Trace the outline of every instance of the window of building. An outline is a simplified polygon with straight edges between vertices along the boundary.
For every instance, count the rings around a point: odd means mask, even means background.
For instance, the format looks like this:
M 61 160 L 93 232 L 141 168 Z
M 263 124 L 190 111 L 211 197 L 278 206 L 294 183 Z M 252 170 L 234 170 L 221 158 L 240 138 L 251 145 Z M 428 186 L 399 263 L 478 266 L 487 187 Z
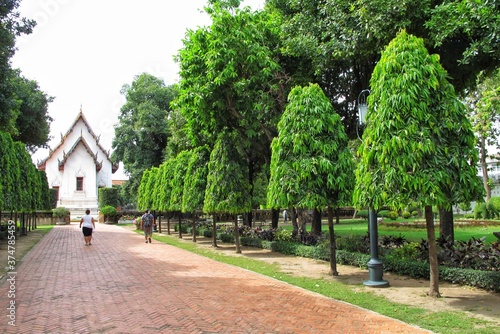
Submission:
M 76 191 L 83 191 L 83 177 L 77 177 L 76 180 Z

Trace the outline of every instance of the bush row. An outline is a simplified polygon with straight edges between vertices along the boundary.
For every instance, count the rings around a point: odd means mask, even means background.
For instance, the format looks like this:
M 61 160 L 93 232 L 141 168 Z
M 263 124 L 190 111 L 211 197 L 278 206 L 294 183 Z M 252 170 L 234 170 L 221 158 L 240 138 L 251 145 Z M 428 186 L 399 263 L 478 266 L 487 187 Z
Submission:
M 314 246 L 305 245 L 298 242 L 282 241 L 270 241 L 248 236 L 242 236 L 240 240 L 242 245 L 267 249 L 284 254 L 328 261 L 330 260 L 329 245 L 326 243 L 320 243 Z M 472 286 L 483 289 L 496 292 L 500 292 L 500 271 L 473 270 L 461 268 L 440 266 L 439 271 L 440 280 L 458 284 Z M 389 253 L 380 256 L 383 263 L 385 271 L 416 278 L 430 279 L 430 268 L 427 262 L 411 260 L 406 258 L 401 258 L 399 253 L 396 255 Z M 359 252 L 354 252 L 346 250 L 336 250 L 336 263 L 354 266 L 366 269 L 370 255 Z M 230 243 L 234 242 L 234 235 L 225 233 L 218 233 L 217 238 L 222 241 Z

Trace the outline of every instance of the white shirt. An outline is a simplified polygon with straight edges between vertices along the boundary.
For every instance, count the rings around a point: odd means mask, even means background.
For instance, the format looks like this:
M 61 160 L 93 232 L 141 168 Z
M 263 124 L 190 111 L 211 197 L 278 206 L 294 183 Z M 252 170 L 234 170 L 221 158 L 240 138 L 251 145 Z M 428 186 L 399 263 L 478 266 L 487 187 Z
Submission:
M 87 214 L 82 217 L 83 224 L 81 225 L 84 227 L 92 228 L 94 227 L 92 223 L 92 221 L 93 217 L 89 214 L 88 216 Z

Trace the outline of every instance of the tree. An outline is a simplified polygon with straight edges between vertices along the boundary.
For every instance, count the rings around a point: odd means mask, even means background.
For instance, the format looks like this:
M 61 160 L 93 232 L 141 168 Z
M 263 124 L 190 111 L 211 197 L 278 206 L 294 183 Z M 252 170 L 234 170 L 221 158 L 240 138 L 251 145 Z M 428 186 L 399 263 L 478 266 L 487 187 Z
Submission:
M 162 212 L 166 212 L 167 222 L 167 233 L 170 234 L 170 217 L 169 213 L 172 211 L 170 201 L 171 197 L 172 187 L 171 181 L 174 176 L 175 167 L 176 163 L 176 157 L 171 157 L 160 165 L 160 170 L 158 176 L 158 181 L 156 185 L 159 189 L 156 190 L 158 205 L 158 210 Z
M 488 202 L 491 197 L 491 191 L 489 183 L 487 160 L 489 156 L 488 151 L 488 146 L 494 146 L 497 150 L 500 148 L 498 144 L 498 136 L 499 134 L 498 123 L 500 119 L 500 69 L 489 75 L 483 74 L 479 76 L 476 88 L 469 93 L 466 98 L 466 102 L 469 108 L 469 116 L 474 127 L 474 131 L 477 135 L 478 139 L 477 143 L 479 151 L 480 162 L 482 170 L 483 185 L 486 193 L 486 197 L 485 201 Z
M 248 195 L 250 188 L 248 181 L 248 166 L 243 152 L 243 148 L 239 146 L 238 135 L 236 132 L 225 131 L 220 133 L 213 149 L 210 155 L 210 160 L 208 167 L 207 183 L 203 210 L 208 213 L 214 214 L 227 213 L 237 215 L 251 210 L 251 200 Z M 239 241 L 239 230 L 237 218 L 235 221 L 235 238 L 236 252 L 241 253 Z M 214 227 L 214 237 L 216 232 Z
M 126 188 L 132 194 L 136 195 L 143 171 L 154 166 L 159 166 L 165 158 L 165 150 L 169 137 L 168 128 L 168 116 L 170 112 L 169 104 L 177 94 L 175 86 L 165 86 L 162 80 L 151 75 L 144 73 L 135 77 L 131 85 L 124 85 L 121 92 L 126 98 L 126 103 L 120 108 L 119 123 L 115 129 L 115 136 L 112 142 L 113 152 L 112 156 L 113 160 L 123 162 L 124 170 L 130 176 Z
M 35 21 L 24 18 L 20 18 L 20 14 L 17 10 L 20 4 L 21 0 L 3 0 L 0 9 L 0 131 L 4 131 L 12 134 L 16 134 L 16 127 L 15 123 L 19 113 L 15 99 L 13 95 L 12 87 L 8 81 L 13 74 L 10 64 L 10 60 L 16 51 L 15 42 L 16 36 L 23 34 L 30 34 L 35 25 Z
M 137 206 L 138 210 L 145 210 L 149 208 L 148 197 L 148 193 L 147 186 L 149 182 L 150 174 L 150 170 L 147 170 L 143 172 L 141 180 L 138 189 L 137 202 Z
M 328 0 L 307 0 L 299 1 L 277 0 L 268 0 L 265 5 L 281 15 L 281 30 L 283 61 L 281 65 L 290 77 L 293 84 L 303 85 L 309 82 L 318 83 L 329 98 L 342 119 L 350 138 L 356 138 L 356 124 L 357 118 L 355 102 L 359 92 L 368 87 L 374 67 L 377 63 L 384 48 L 402 28 L 412 34 L 424 38 L 427 47 L 441 56 L 443 67 L 449 72 L 453 84 L 459 93 L 474 84 L 478 71 L 498 68 L 498 49 L 494 47 L 498 42 L 495 37 L 499 30 L 498 3 L 494 1 L 448 0 L 399 1 L 377 0 L 366 1 Z M 463 53 L 467 50 L 476 50 L 476 41 L 481 42 L 481 52 L 473 57 L 470 62 L 463 60 Z M 468 3 L 469 10 L 461 12 L 453 8 L 464 8 L 463 3 Z M 487 54 L 488 46 L 492 53 Z
M 12 73 L 9 83 L 12 88 L 14 101 L 16 101 L 18 116 L 15 121 L 16 130 L 12 140 L 23 142 L 30 152 L 34 152 L 41 147 L 45 147 L 49 140 L 50 128 L 50 124 L 53 120 L 48 114 L 48 104 L 53 101 L 53 97 L 49 96 L 45 93 L 41 91 L 36 81 L 27 79 L 21 75 L 19 69 Z
M 331 103 L 317 84 L 311 84 L 306 87 L 294 87 L 288 97 L 289 102 L 278 125 L 278 135 L 272 143 L 271 175 L 268 189 L 268 205 L 274 208 L 323 209 L 329 207 L 329 225 L 331 248 L 331 275 L 338 275 L 335 259 L 335 247 L 332 209 L 351 203 L 351 192 L 354 185 L 354 166 L 348 146 L 348 138 L 344 130 L 340 117 L 335 111 Z
M 52 208 L 51 195 L 49 186 L 47 178 L 45 171 L 39 170 L 38 171 L 39 175 L 40 173 L 41 194 L 41 200 L 42 198 L 41 206 L 36 209 L 43 210 L 49 210 Z
M 429 12 L 431 16 L 425 25 L 429 32 L 429 40 L 440 50 L 448 50 L 447 54 L 440 52 L 443 59 L 450 59 L 446 62 L 457 70 L 450 73 L 454 80 L 454 84 L 460 91 L 464 88 L 475 86 L 477 74 L 483 71 L 490 73 L 498 68 L 500 60 L 500 42 L 498 35 L 500 28 L 500 5 L 497 1 L 479 0 L 442 0 Z M 451 68 L 445 67 L 449 72 Z M 460 86 L 456 85 L 462 82 Z
M 186 122 L 187 134 L 194 146 L 208 145 L 213 147 L 219 133 L 225 128 L 238 133 L 238 139 L 245 148 L 246 160 L 249 169 L 248 180 L 253 185 L 256 176 L 270 159 L 270 142 L 276 134 L 276 125 L 286 102 L 287 79 L 278 62 L 279 58 L 278 17 L 269 12 L 261 11 L 251 11 L 250 8 L 238 9 L 239 1 L 211 1 L 206 10 L 212 20 L 212 24 L 208 27 L 199 28 L 195 31 L 188 31 L 184 44 L 177 58 L 180 68 L 179 96 L 174 104 L 180 111 Z M 249 189 L 251 198 L 253 188 Z
M 21 167 L 19 157 L 19 151 L 18 153 L 10 134 L 0 131 L 0 175 L 3 175 L 0 179 L 1 187 L 1 193 L 0 197 L 2 206 L 2 210 L 11 211 L 16 211 L 20 209 L 19 204 L 21 201 L 21 195 L 24 190 L 20 187 L 21 171 Z
M 196 241 L 196 225 L 194 212 L 203 209 L 204 200 L 207 182 L 208 164 L 210 157 L 210 152 L 208 146 L 200 146 L 193 150 L 188 163 L 184 181 L 184 188 L 182 198 L 182 212 L 188 212 L 193 213 L 193 220 L 192 224 L 193 234 L 193 241 Z
M 384 51 L 371 77 L 371 93 L 368 100 L 367 126 L 363 134 L 363 140 L 358 151 L 361 158 L 356 170 L 356 185 L 353 197 L 357 207 L 366 206 L 379 208 L 385 205 L 394 208 L 399 208 L 413 201 L 424 205 L 429 247 L 430 277 L 429 295 L 435 297 L 440 296 L 437 256 L 432 208 L 433 205 L 449 208 L 454 204 L 477 199 L 482 195 L 482 188 L 476 168 L 478 159 L 474 134 L 464 106 L 456 97 L 453 86 L 448 82 L 448 75 L 440 64 L 438 55 L 430 55 L 424 45 L 423 40 L 402 31 L 389 44 Z
M 182 203 L 184 187 L 184 182 L 189 161 L 191 157 L 191 151 L 182 151 L 175 157 L 175 163 L 173 166 L 173 172 L 172 170 L 173 177 L 170 181 L 171 188 L 170 201 L 170 211 L 178 212 L 179 232 L 179 238 L 182 238 L 182 230 L 181 226 L 182 218 Z

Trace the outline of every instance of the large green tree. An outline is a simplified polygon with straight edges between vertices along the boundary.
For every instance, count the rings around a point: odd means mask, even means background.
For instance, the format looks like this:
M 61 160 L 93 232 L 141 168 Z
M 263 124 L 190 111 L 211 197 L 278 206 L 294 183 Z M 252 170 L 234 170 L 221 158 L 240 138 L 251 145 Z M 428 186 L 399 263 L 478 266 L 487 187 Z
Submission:
M 250 188 L 250 184 L 248 181 L 248 165 L 245 159 L 245 155 L 238 139 L 238 133 L 229 131 L 223 131 L 219 135 L 215 145 L 210 155 L 210 161 L 208 165 L 208 171 L 203 210 L 208 213 L 213 214 L 229 213 L 235 215 L 250 211 L 251 209 L 251 199 L 248 195 Z M 236 252 L 241 253 L 239 241 L 239 232 L 238 221 L 235 219 L 235 236 Z M 214 227 L 213 235 L 217 234 Z
M 166 86 L 162 79 L 144 73 L 135 77 L 131 85 L 124 85 L 121 92 L 126 97 L 126 103 L 121 107 L 118 124 L 115 129 L 115 134 L 112 144 L 113 151 L 112 158 L 116 161 L 122 161 L 125 171 L 130 177 L 123 189 L 130 194 L 136 194 L 143 171 L 154 166 L 159 166 L 165 158 L 165 151 L 169 137 L 168 124 L 170 109 L 169 103 L 176 97 L 176 86 Z
M 430 277 L 429 296 L 440 296 L 437 256 L 432 205 L 448 208 L 452 205 L 477 199 L 482 195 L 482 185 L 477 173 L 478 154 L 475 148 L 475 138 L 471 124 L 467 117 L 465 107 L 456 97 L 453 86 L 449 82 L 447 73 L 440 64 L 438 55 L 430 55 L 424 45 L 423 40 L 402 31 L 384 50 L 371 78 L 371 94 L 368 99 L 367 126 L 363 134 L 363 140 L 358 152 L 361 158 L 356 170 L 356 185 L 353 197 L 357 206 L 368 206 L 376 209 L 385 206 L 399 208 L 413 201 L 422 204 L 425 208 L 425 214 L 429 247 Z
M 329 222 L 331 249 L 331 274 L 338 275 L 335 260 L 335 244 L 333 236 L 333 218 L 330 209 L 336 209 L 340 206 L 351 204 L 351 194 L 354 184 L 354 165 L 351 153 L 348 147 L 348 139 L 339 116 L 318 84 L 311 84 L 305 87 L 294 87 L 288 97 L 289 102 L 278 125 L 278 136 L 272 142 L 271 174 L 268 191 L 268 205 L 273 208 L 322 209 L 329 207 Z M 305 230 L 304 226 L 301 231 Z
M 435 7 L 429 12 L 430 16 L 425 25 L 429 32 L 429 42 L 439 50 L 443 60 L 447 61 L 449 68 L 445 66 L 448 71 L 453 67 L 457 70 L 451 73 L 454 85 L 458 88 L 470 86 L 474 87 L 477 74 L 482 71 L 491 72 L 499 67 L 500 59 L 500 40 L 498 36 L 500 29 L 500 5 L 499 1 L 481 0 L 445 0 L 434 2 Z
M 482 171 L 483 183 L 485 189 L 486 195 L 485 201 L 488 202 L 491 196 L 490 178 L 489 180 L 487 161 L 490 156 L 489 148 L 493 148 L 496 152 L 500 148 L 498 144 L 500 112 L 500 70 L 490 74 L 483 73 L 478 79 L 478 83 L 475 89 L 471 90 L 465 99 L 469 108 L 469 116 L 474 127 L 474 131 L 478 138 L 477 144 L 479 150 L 480 162 Z
M 10 60 L 16 51 L 15 42 L 16 37 L 22 34 L 30 34 L 35 24 L 34 20 L 29 20 L 25 18 L 21 18 L 19 12 L 17 11 L 20 4 L 20 0 L 2 0 L 0 8 L 0 130 L 8 132 L 13 134 L 17 132 L 15 123 L 19 113 L 17 107 L 17 103 L 13 94 L 13 87 L 9 84 L 9 80 L 14 74 L 11 68 Z
M 293 63 L 281 63 L 294 82 L 303 85 L 308 82 L 316 82 L 321 86 L 342 118 L 350 138 L 356 138 L 356 121 L 357 117 L 355 102 L 359 92 L 368 87 L 370 77 L 383 49 L 396 35 L 403 28 L 413 35 L 424 38 L 427 47 L 441 56 L 441 62 L 450 75 L 450 80 L 458 92 L 462 92 L 466 88 L 474 85 L 476 76 L 479 71 L 498 67 L 498 50 L 493 47 L 499 42 L 489 43 L 498 33 L 498 2 L 483 0 L 425 0 L 421 1 L 405 0 L 395 2 L 388 0 L 357 0 L 353 1 L 341 0 L 307 0 L 301 1 L 269 0 L 265 3 L 282 15 L 282 48 L 284 55 L 295 56 Z M 482 50 L 477 55 L 470 50 Z M 467 2 L 468 9 L 462 9 Z M 464 51 L 469 57 L 464 59 Z
M 53 120 L 48 114 L 48 104 L 53 101 L 53 97 L 49 96 L 40 89 L 37 82 L 26 78 L 22 76 L 19 70 L 15 70 L 8 83 L 12 88 L 14 101 L 16 102 L 16 108 L 18 111 L 18 115 L 15 121 L 15 125 L 16 129 L 13 135 L 13 140 L 20 141 L 24 143 L 30 152 L 34 152 L 41 147 L 45 147 L 49 139 L 50 129 L 50 124 Z
M 182 230 L 181 226 L 182 220 L 182 204 L 184 188 L 184 183 L 188 166 L 189 161 L 191 157 L 191 151 L 186 150 L 180 152 L 175 159 L 175 164 L 171 167 L 175 170 L 172 171 L 173 176 L 170 182 L 171 187 L 170 202 L 170 211 L 176 212 L 178 216 L 179 230 L 178 228 L 179 238 L 182 238 Z
M 203 208 L 207 180 L 208 164 L 210 157 L 210 152 L 208 146 L 200 146 L 192 151 L 188 163 L 184 181 L 184 188 L 182 198 L 182 212 L 192 213 L 193 215 L 192 227 L 193 231 L 192 235 L 193 237 L 193 241 L 196 241 L 196 230 L 195 211 L 202 210 Z
M 206 10 L 212 21 L 210 26 L 188 31 L 177 59 L 180 67 L 180 93 L 175 105 L 181 112 L 186 122 L 187 133 L 194 146 L 207 145 L 213 147 L 219 133 L 225 128 L 238 133 L 237 138 L 245 149 L 246 159 L 249 170 L 248 178 L 251 184 L 270 158 L 270 143 L 276 134 L 276 126 L 285 104 L 288 87 L 287 78 L 279 64 L 279 26 L 278 17 L 269 12 L 261 11 L 253 11 L 249 8 L 238 9 L 239 1 L 211 1 Z M 248 195 L 252 196 L 252 187 Z

